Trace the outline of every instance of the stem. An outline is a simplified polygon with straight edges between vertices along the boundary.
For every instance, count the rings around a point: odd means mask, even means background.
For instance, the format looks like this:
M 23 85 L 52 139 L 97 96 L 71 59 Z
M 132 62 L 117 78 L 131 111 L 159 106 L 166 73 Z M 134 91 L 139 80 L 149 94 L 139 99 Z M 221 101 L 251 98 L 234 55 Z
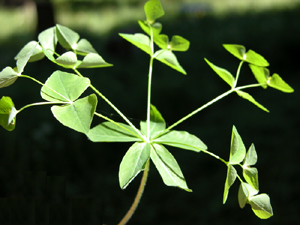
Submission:
M 147 179 L 150 165 L 150 162 L 149 159 L 146 163 L 144 173 L 143 171 L 143 176 L 137 193 L 133 203 L 128 211 L 121 221 L 120 221 L 118 225 L 125 225 L 129 220 L 134 213 L 139 203 L 142 196 L 143 192 L 144 191 Z
M 201 151 L 217 159 L 221 161 L 225 164 L 226 164 L 227 166 L 228 162 L 217 155 L 206 150 L 201 149 Z
M 236 75 L 235 82 L 233 86 L 235 88 L 237 84 L 240 72 L 242 66 L 244 62 L 245 61 L 241 61 L 239 64 Z
M 128 125 L 129 125 L 139 134 L 142 139 L 146 141 L 146 137 L 136 128 L 122 112 L 111 102 L 100 92 L 91 84 L 90 83 L 90 88 L 97 94 L 109 105 L 126 121 Z M 76 73 L 78 76 L 83 77 L 80 72 L 76 69 L 73 69 Z
M 18 113 L 19 113 L 25 109 L 33 106 L 45 105 L 54 104 L 67 104 L 70 102 L 37 102 L 39 103 L 35 103 L 29 104 L 23 107 L 19 110 L 18 109 Z

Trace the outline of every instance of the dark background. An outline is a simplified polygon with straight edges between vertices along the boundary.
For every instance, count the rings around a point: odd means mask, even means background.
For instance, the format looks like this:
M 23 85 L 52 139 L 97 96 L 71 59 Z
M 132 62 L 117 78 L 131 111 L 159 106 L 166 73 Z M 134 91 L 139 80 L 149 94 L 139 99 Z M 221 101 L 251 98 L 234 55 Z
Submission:
M 177 34 L 187 38 L 191 43 L 190 51 L 183 53 L 176 53 L 179 61 L 189 75 L 185 76 L 156 61 L 154 65 L 153 90 L 152 103 L 157 107 L 169 125 L 218 95 L 228 90 L 228 86 L 210 69 L 203 59 L 204 57 L 235 74 L 239 61 L 224 50 L 222 43 L 241 44 L 261 54 L 269 61 L 271 74 L 276 72 L 296 90 L 293 94 L 286 94 L 270 88 L 266 90 L 259 88 L 249 90 L 255 99 L 271 111 L 269 115 L 236 95 L 229 96 L 176 127 L 177 130 L 186 130 L 200 137 L 212 152 L 228 160 L 232 124 L 236 126 L 247 148 L 254 142 L 258 155 L 257 167 L 259 172 L 260 192 L 269 194 L 275 215 L 268 220 L 260 220 L 253 214 L 248 204 L 245 209 L 240 209 L 237 201 L 238 181 L 232 186 L 226 205 L 222 204 L 223 188 L 226 175 L 226 167 L 220 162 L 204 154 L 169 148 L 177 160 L 193 193 L 188 193 L 179 189 L 165 186 L 152 163 L 146 188 L 139 207 L 129 223 L 145 225 L 206 224 L 297 224 L 299 220 L 299 152 L 300 148 L 299 133 L 299 96 L 300 6 L 287 9 L 275 9 L 256 12 L 250 10 L 242 13 L 234 12 L 215 16 L 211 8 L 201 4 L 200 9 L 187 8 L 171 17 L 162 18 L 163 32 L 171 36 Z M 139 185 L 140 175 L 132 182 L 126 190 L 120 190 L 118 182 L 118 168 L 122 158 L 130 144 L 108 143 L 90 143 L 85 136 L 63 126 L 53 118 L 49 106 L 31 108 L 18 115 L 16 128 L 12 133 L 0 129 L 0 224 L 117 224 L 130 206 Z M 113 63 L 115 67 L 81 71 L 91 79 L 94 85 L 137 125 L 146 118 L 146 97 L 148 64 L 149 56 L 124 41 L 118 36 L 119 32 L 140 33 L 139 27 L 135 21 L 112 29 L 105 35 L 90 34 L 87 29 L 72 28 L 84 38 L 88 39 L 107 62 Z M 20 79 L 12 87 L 0 89 L 0 96 L 9 96 L 13 98 L 17 109 L 29 103 L 42 101 L 39 94 L 40 87 L 28 80 Z M 36 30 L 25 34 L 16 33 L 0 43 L 0 68 L 16 65 L 13 58 L 27 41 L 36 40 Z M 61 69 L 45 60 L 27 65 L 25 73 L 44 81 L 54 70 Z M 87 6 L 104 9 L 114 3 L 84 5 L 81 1 L 70 5 L 74 12 L 89 10 Z M 119 121 L 123 121 L 99 98 L 98 111 Z M 245 64 L 240 79 L 240 85 L 256 82 Z M 45 26 L 54 22 L 61 23 L 50 16 Z M 9 6 L 2 1 L 2 6 L 9 10 L 13 7 L 23 7 L 13 5 Z M 129 7 L 138 7 L 142 10 L 142 4 L 130 3 Z

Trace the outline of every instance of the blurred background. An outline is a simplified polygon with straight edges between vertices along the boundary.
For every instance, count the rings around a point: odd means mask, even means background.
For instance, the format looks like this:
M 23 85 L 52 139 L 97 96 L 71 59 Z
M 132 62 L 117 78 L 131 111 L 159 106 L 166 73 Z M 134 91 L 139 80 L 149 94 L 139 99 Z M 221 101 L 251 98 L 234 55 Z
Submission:
M 189 75 L 185 76 L 157 62 L 154 63 L 153 94 L 152 103 L 157 107 L 169 125 L 220 94 L 228 90 L 228 86 L 205 64 L 204 57 L 235 74 L 239 61 L 225 51 L 221 44 L 240 44 L 261 54 L 269 61 L 271 74 L 277 73 L 296 90 L 293 94 L 286 94 L 269 88 L 265 90 L 258 88 L 249 90 L 255 99 L 271 111 L 266 113 L 235 95 L 229 96 L 176 127 L 177 130 L 186 130 L 198 136 L 208 146 L 209 150 L 227 160 L 229 156 L 229 150 L 232 125 L 236 126 L 247 148 L 254 142 L 258 155 L 257 167 L 259 172 L 260 192 L 270 194 L 274 216 L 268 220 L 260 220 L 253 214 L 249 205 L 240 210 L 237 199 L 238 181 L 232 186 L 226 205 L 222 204 L 223 189 L 227 168 L 220 162 L 204 154 L 169 148 L 177 160 L 193 193 L 187 193 L 178 189 L 165 186 L 152 163 L 149 178 L 139 207 L 129 223 L 141 225 L 214 224 L 252 224 L 293 225 L 299 222 L 300 176 L 299 152 L 300 148 L 299 133 L 300 123 L 299 110 L 300 90 L 299 75 L 300 29 L 300 0 L 161 0 L 166 15 L 159 20 L 163 25 L 163 32 L 169 36 L 180 35 L 192 42 L 189 51 L 176 53 L 179 61 Z M 0 129 L 0 224 L 117 224 L 131 205 L 139 184 L 140 175 L 124 190 L 120 190 L 118 182 L 118 170 L 122 157 L 131 144 L 90 143 L 85 136 L 63 126 L 52 117 L 50 106 L 30 107 L 18 116 L 16 129 L 12 132 Z M 121 39 L 118 33 L 132 33 L 141 32 L 136 20 L 145 20 L 143 8 L 145 0 L 0 0 L 0 68 L 15 66 L 14 57 L 27 42 L 36 40 L 39 32 L 58 23 L 73 29 L 83 38 L 88 39 L 107 62 L 114 64 L 112 68 L 81 70 L 83 74 L 91 79 L 94 85 L 138 126 L 140 120 L 146 120 L 146 98 L 148 63 L 150 57 Z M 27 104 L 42 101 L 39 92 L 41 87 L 29 80 L 19 79 L 14 85 L 0 90 L 0 96 L 11 96 L 18 109 Z M 44 82 L 53 71 L 63 69 L 45 60 L 27 65 L 24 72 Z M 118 121 L 123 121 L 100 98 L 97 111 Z M 248 84 L 256 81 L 245 64 L 241 71 L 240 84 Z

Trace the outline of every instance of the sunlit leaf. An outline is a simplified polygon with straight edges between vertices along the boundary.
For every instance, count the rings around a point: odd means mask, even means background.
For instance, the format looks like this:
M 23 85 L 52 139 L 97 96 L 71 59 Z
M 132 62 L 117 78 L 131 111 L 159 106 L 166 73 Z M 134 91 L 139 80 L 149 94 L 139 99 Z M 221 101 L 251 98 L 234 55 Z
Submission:
M 252 144 L 249 149 L 246 155 L 244 162 L 244 166 L 252 166 L 256 164 L 257 160 L 257 155 L 254 144 Z
M 90 130 L 87 135 L 90 140 L 94 142 L 125 142 L 140 141 L 140 139 L 136 137 L 137 135 L 135 131 L 132 127 L 122 123 L 118 123 L 118 125 L 115 124 L 110 122 L 104 122 L 96 126 L 91 129 Z
M 241 45 L 231 44 L 223 44 L 223 47 L 229 52 L 236 57 L 241 60 L 243 60 L 245 55 L 246 51 L 245 47 Z
M 254 75 L 259 84 L 263 84 L 262 85 L 263 88 L 267 88 L 267 81 L 269 77 L 269 70 L 266 68 L 257 66 L 250 64 L 249 65 L 249 66 L 252 71 L 252 72 Z
M 149 37 L 143 34 L 139 33 L 135 34 L 118 34 L 126 40 L 128 41 L 137 47 L 144 51 L 150 55 L 152 55 L 152 53 L 150 45 L 150 41 Z
M 61 106 L 53 106 L 52 105 L 51 110 L 55 118 L 63 124 L 63 125 L 82 133 L 87 134 L 88 134 L 97 104 L 97 98 L 95 94 L 93 94 L 83 98 L 79 99 L 76 101 L 72 103 Z
M 18 77 L 18 73 L 13 69 L 11 67 L 7 67 L 3 69 L 0 73 L 0 88 L 7 87 L 11 85 L 16 81 Z
M 145 14 L 146 14 L 147 22 L 151 24 L 155 22 L 155 20 L 163 16 L 164 15 L 164 11 L 161 5 L 159 0 L 148 0 L 144 6 Z
M 192 190 L 188 188 L 185 179 L 177 162 L 171 153 L 163 146 L 159 144 L 153 144 L 151 148 L 150 155 L 151 158 L 156 167 L 164 182 L 167 186 L 173 186 L 178 187 L 185 190 L 189 192 L 193 191 Z
M 0 100 L 0 125 L 5 129 L 9 131 L 10 131 L 14 130 L 16 122 L 16 115 L 18 112 L 15 108 L 14 104 L 11 98 L 9 97 L 3 96 Z
M 53 55 L 53 54 L 55 51 L 55 50 L 57 43 L 56 29 L 55 27 L 51 27 L 44 31 L 39 34 L 38 38 L 39 42 L 43 48 L 47 50 Z
M 85 39 L 82 39 L 77 43 L 76 50 L 77 53 L 85 55 L 89 53 L 93 53 L 98 54 L 97 52 L 93 47 L 89 41 Z
M 69 51 L 65 53 L 60 56 L 56 59 L 56 62 L 64 66 L 70 66 L 71 68 L 75 65 L 77 61 L 77 57 L 75 53 L 70 51 Z
M 95 53 L 89 53 L 84 57 L 83 61 L 79 64 L 78 64 L 77 68 L 93 68 L 108 67 L 113 65 L 111 64 L 110 64 L 104 61 L 104 60 L 99 54 Z
M 275 74 L 271 75 L 273 76 L 268 80 L 268 85 L 273 88 L 277 89 L 283 92 L 290 93 L 294 92 L 293 88 L 290 87 L 279 75 L 275 73 Z
M 261 109 L 267 112 L 269 112 L 269 110 L 256 101 L 251 95 L 246 92 L 238 90 L 236 90 L 236 93 L 241 97 L 249 101 Z
M 244 159 L 246 153 L 246 149 L 242 140 L 235 126 L 233 126 L 231 139 L 230 154 L 229 163 L 233 165 L 238 164 Z
M 238 193 L 238 199 L 240 207 L 242 208 L 244 207 L 247 202 L 248 204 L 248 199 L 252 196 L 256 195 L 259 191 L 259 190 L 253 188 L 250 184 L 243 182 L 240 185 Z
M 235 80 L 235 79 L 231 73 L 225 69 L 222 68 L 215 65 L 208 60 L 206 58 L 205 60 L 212 69 L 223 79 L 226 83 L 230 85 L 230 87 L 233 87 Z
M 40 60 L 43 58 L 44 58 L 44 54 L 42 50 L 42 47 L 38 44 L 39 43 L 35 41 L 31 41 L 25 45 L 20 51 L 15 58 L 15 60 L 22 59 L 20 58 L 26 57 L 27 54 L 33 49 L 34 49 L 28 61 L 28 62 L 32 62 Z
M 256 216 L 260 218 L 261 219 L 267 219 L 273 216 L 273 212 L 269 196 L 266 194 L 261 194 L 249 198 L 249 204 L 250 204 L 252 209 Z
M 154 42 L 159 48 L 168 50 L 169 49 L 170 51 L 169 38 L 168 36 L 164 34 L 161 34 L 154 37 Z
M 22 74 L 26 65 L 30 59 L 31 57 L 34 53 L 37 47 L 39 46 L 37 42 L 35 42 L 35 44 L 29 46 L 24 49 L 23 50 L 19 56 L 16 63 L 17 65 L 17 70 L 19 74 Z
M 63 47 L 68 50 L 71 49 L 75 50 L 77 47 L 77 43 L 80 37 L 79 34 L 68 28 L 64 26 L 57 24 L 56 27 L 56 32 L 58 40 L 58 41 L 61 45 Z
M 223 204 L 225 204 L 227 199 L 230 187 L 232 186 L 235 181 L 237 176 L 237 172 L 235 168 L 232 165 L 228 164 L 227 174 L 225 183 L 224 187 L 223 198 Z
M 155 58 L 163 63 L 180 72 L 186 75 L 186 71 L 182 68 L 177 59 L 175 55 L 172 51 L 168 50 L 160 50 L 156 52 L 156 54 Z
M 86 89 L 90 84 L 90 80 L 88 78 L 80 77 L 74 74 L 69 73 L 60 71 L 55 71 L 47 80 L 45 84 L 42 88 L 41 90 L 41 94 L 42 98 L 48 101 L 61 102 L 71 102 L 77 99 Z
M 149 143 L 141 142 L 143 143 L 135 142 L 129 149 L 126 153 L 121 162 L 119 170 L 119 180 L 120 186 L 122 189 L 126 188 L 129 184 L 139 173 L 140 172 L 145 169 L 145 165 L 148 160 L 149 160 L 150 156 L 150 145 Z
M 269 64 L 265 58 L 259 54 L 255 52 L 252 50 L 248 50 L 246 54 L 246 57 L 243 59 L 247 62 L 251 64 L 253 64 L 257 66 L 266 67 L 270 66 L 269 65 Z
M 153 141 L 156 143 L 158 143 L 171 146 L 180 148 L 194 151 L 199 152 L 203 149 L 207 149 L 207 147 L 200 139 L 193 135 L 185 131 L 181 131 L 171 130 Z
M 161 32 L 162 28 L 162 24 L 158 22 L 156 22 L 152 24 L 150 24 L 145 21 L 143 21 L 139 20 L 138 22 L 143 31 L 150 36 L 151 36 L 150 26 L 149 28 L 150 25 L 152 29 L 152 33 L 154 37 L 158 35 Z
M 188 40 L 180 36 L 176 35 L 174 35 L 174 37 L 173 35 L 170 43 L 170 47 L 172 51 L 187 51 L 189 49 L 190 43 Z
M 258 174 L 258 170 L 256 168 L 252 167 L 251 168 L 243 167 L 243 175 L 248 184 L 250 184 L 254 189 L 259 190 Z

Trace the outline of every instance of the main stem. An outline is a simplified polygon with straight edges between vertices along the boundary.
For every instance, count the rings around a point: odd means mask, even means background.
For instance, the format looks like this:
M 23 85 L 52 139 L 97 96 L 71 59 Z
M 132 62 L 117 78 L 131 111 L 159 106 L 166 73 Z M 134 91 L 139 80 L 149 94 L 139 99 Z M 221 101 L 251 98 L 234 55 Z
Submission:
M 142 196 L 143 192 L 144 191 L 147 179 L 150 165 L 150 161 L 149 159 L 146 163 L 144 173 L 143 171 L 143 176 L 137 193 L 133 203 L 128 211 L 121 221 L 120 221 L 118 225 L 124 225 L 127 223 L 134 213 L 139 203 Z

